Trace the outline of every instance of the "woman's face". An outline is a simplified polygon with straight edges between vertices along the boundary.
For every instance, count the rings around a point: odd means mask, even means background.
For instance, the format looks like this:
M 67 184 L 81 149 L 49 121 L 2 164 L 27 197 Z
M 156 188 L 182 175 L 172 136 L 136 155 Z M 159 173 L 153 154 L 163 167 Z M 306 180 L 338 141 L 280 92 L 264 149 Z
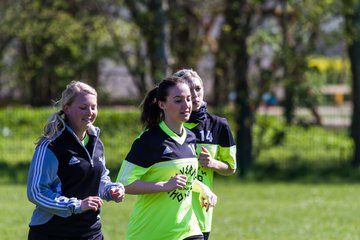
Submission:
M 159 107 L 164 111 L 165 117 L 165 121 L 169 123 L 183 123 L 189 120 L 192 108 L 191 97 L 190 89 L 188 85 L 184 83 L 178 83 L 173 87 L 168 90 L 168 95 L 165 101 L 159 101 Z
M 203 101 L 204 94 L 203 85 L 201 81 L 201 80 L 196 77 L 189 77 L 188 82 L 189 80 L 191 94 L 192 104 L 192 109 L 195 111 L 199 110 Z
M 95 95 L 83 92 L 78 93 L 73 102 L 69 105 L 64 106 L 64 111 L 69 121 L 70 126 L 76 134 L 78 136 L 82 136 L 85 132 L 88 127 L 93 124 L 97 116 L 97 98 Z

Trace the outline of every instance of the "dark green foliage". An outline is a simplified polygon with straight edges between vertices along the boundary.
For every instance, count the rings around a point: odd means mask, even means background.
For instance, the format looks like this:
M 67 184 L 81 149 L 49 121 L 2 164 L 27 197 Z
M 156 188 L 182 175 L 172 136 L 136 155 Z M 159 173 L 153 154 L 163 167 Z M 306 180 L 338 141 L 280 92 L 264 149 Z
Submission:
M 104 109 L 99 112 L 98 119 L 96 120 L 96 124 L 101 130 L 101 137 L 103 142 L 105 146 L 106 160 L 107 166 L 110 170 L 111 178 L 115 179 L 118 171 L 122 162 L 126 156 L 133 142 L 137 136 L 141 133 L 142 129 L 140 122 L 140 116 L 139 111 L 127 111 L 117 110 L 114 108 L 110 108 L 108 109 Z
M 352 169 L 348 163 L 352 153 L 353 144 L 347 133 L 346 129 L 327 129 L 310 125 L 304 126 L 289 126 L 276 117 L 263 117 L 257 116 L 253 131 L 254 141 L 254 149 L 253 153 L 255 162 L 247 174 L 244 180 L 267 181 L 297 181 L 314 182 L 339 181 L 353 182 L 358 181 L 360 173 L 356 169 Z M 35 146 L 34 142 L 39 138 L 47 119 L 57 109 L 51 108 L 23 108 L 0 108 L 0 183 L 22 183 L 26 182 L 28 166 L 31 160 Z M 100 108 L 95 125 L 101 127 L 101 137 L 105 145 L 107 167 L 110 169 L 111 178 L 114 180 L 122 162 L 129 150 L 134 140 L 142 131 L 139 118 L 139 109 L 127 110 L 115 108 Z M 227 118 L 233 131 L 235 131 L 234 114 L 226 108 L 223 116 Z
M 35 143 L 41 135 L 47 119 L 57 109 L 51 108 L 5 108 L 0 110 L 0 175 L 1 173 L 0 183 L 5 182 L 17 182 L 22 183 L 26 181 L 26 177 L 28 166 L 31 160 L 35 147 Z M 111 176 L 114 178 L 133 141 L 141 131 L 138 111 L 120 111 L 113 108 L 99 110 L 99 115 L 94 125 L 101 127 L 101 137 L 105 145 L 107 166 L 111 169 Z

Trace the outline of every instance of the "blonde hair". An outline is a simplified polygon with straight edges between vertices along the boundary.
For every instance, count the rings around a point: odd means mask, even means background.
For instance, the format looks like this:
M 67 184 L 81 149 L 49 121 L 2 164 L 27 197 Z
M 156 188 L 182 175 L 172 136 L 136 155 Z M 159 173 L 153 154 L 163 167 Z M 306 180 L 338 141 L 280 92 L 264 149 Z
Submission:
M 54 103 L 55 106 L 60 106 L 60 110 L 54 113 L 49 117 L 45 126 L 44 127 L 44 131 L 38 142 L 36 144 L 40 144 L 43 140 L 47 139 L 51 141 L 55 139 L 66 127 L 65 121 L 66 117 L 65 113 L 63 110 L 65 105 L 71 105 L 76 97 L 80 93 L 86 93 L 91 94 L 97 96 L 97 92 L 94 88 L 87 84 L 79 81 L 71 81 L 66 87 L 66 88 L 62 93 L 61 99 Z
M 182 78 L 187 81 L 189 85 L 192 85 L 192 82 L 190 78 L 194 77 L 200 80 L 201 85 L 203 85 L 203 81 L 202 80 L 196 71 L 195 71 L 191 69 L 181 69 L 174 73 L 173 76 L 179 77 Z

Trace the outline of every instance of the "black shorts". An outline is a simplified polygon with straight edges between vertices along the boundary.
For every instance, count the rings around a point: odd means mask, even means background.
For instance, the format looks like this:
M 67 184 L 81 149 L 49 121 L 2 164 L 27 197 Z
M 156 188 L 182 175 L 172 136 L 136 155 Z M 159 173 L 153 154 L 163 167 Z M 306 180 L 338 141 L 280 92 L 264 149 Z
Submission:
M 195 236 L 191 236 L 184 239 L 182 240 L 204 240 L 204 236 L 202 235 L 193 235 Z
M 73 237 L 55 236 L 50 234 L 44 233 L 35 229 L 30 228 L 28 236 L 28 240 L 104 240 L 104 238 L 102 232 L 99 232 L 91 236 L 85 237 Z

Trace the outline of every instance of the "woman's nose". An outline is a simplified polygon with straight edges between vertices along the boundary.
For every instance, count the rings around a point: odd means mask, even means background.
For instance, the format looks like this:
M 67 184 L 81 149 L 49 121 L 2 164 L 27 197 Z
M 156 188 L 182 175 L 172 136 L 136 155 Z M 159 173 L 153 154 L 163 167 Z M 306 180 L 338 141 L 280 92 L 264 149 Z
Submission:
M 89 108 L 87 108 L 86 111 L 87 114 L 92 115 L 95 111 L 93 109 Z
M 196 98 L 197 96 L 197 92 L 193 89 L 192 88 L 191 93 L 192 98 Z

